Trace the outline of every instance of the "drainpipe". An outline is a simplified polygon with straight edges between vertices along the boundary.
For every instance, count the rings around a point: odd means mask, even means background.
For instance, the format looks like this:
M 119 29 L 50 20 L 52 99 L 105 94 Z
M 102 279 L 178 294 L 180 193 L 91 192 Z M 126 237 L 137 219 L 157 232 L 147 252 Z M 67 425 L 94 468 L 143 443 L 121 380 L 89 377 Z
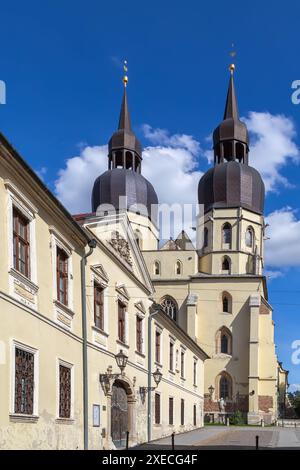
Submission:
M 97 245 L 97 241 L 93 239 L 88 242 L 89 250 L 81 259 L 81 287 L 82 309 L 82 326 L 83 348 L 82 352 L 83 354 L 83 411 L 84 437 L 84 450 L 88 450 L 88 378 L 87 355 L 87 332 L 86 309 L 86 277 L 85 273 L 86 269 L 86 261 L 88 257 L 92 254 L 94 249 Z
M 148 442 L 152 441 L 151 440 L 152 422 L 151 397 L 152 373 L 152 317 L 157 314 L 161 310 L 161 306 L 153 301 L 153 303 L 149 310 L 148 323 L 148 383 L 147 406 L 147 428 Z

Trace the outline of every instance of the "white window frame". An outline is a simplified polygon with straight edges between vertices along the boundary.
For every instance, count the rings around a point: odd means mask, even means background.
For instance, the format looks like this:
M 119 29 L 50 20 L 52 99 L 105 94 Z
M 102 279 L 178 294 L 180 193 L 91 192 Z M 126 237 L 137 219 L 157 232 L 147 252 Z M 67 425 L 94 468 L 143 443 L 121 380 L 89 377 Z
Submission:
M 65 308 L 73 312 L 74 308 L 73 287 L 73 260 L 72 254 L 75 248 L 53 227 L 49 228 L 51 235 L 51 242 L 50 242 L 52 258 L 53 292 L 53 299 L 62 309 Z M 57 248 L 61 249 L 67 254 L 68 258 L 68 305 L 65 305 L 59 302 L 57 295 Z
M 25 417 L 39 417 L 39 350 L 20 342 L 16 340 L 12 340 L 11 345 L 11 390 L 10 397 L 11 395 L 10 406 L 10 414 L 14 416 Z M 34 355 L 34 380 L 33 403 L 33 414 L 21 414 L 15 412 L 15 359 L 16 349 L 20 349 L 24 351 L 28 352 Z
M 38 209 L 17 189 L 15 185 L 8 180 L 7 179 L 4 183 L 7 190 L 8 200 L 7 212 L 8 222 L 8 251 L 9 255 L 8 260 L 8 271 L 12 274 L 16 273 L 18 277 L 20 275 L 22 279 L 26 284 L 26 280 L 30 284 L 32 283 L 37 285 L 37 267 L 36 244 L 36 214 L 38 213 Z M 30 277 L 28 278 L 14 268 L 13 249 L 13 209 L 15 208 L 29 221 L 29 239 L 30 261 Z
M 75 390 L 75 371 L 74 364 L 67 362 L 66 361 L 59 358 L 57 358 L 56 363 L 56 419 L 60 421 L 73 420 L 74 420 L 74 416 Z M 59 407 L 60 389 L 60 385 L 59 366 L 61 365 L 70 369 L 71 373 L 71 403 L 70 418 L 64 418 L 59 416 Z
M 197 359 L 194 355 L 193 360 L 193 386 L 196 387 L 198 386 L 198 357 Z
M 92 322 L 92 326 L 96 328 L 95 325 L 95 320 L 94 322 L 95 316 L 94 308 L 95 302 L 94 289 L 95 283 L 99 285 L 103 290 L 104 308 L 104 317 L 103 332 L 107 335 L 109 335 L 109 328 L 108 313 L 109 305 L 108 301 L 109 297 L 108 286 L 107 282 L 104 281 L 98 276 L 93 272 L 92 273 Z
M 153 424 L 155 426 L 160 426 L 162 423 L 162 395 L 161 391 L 155 390 L 154 395 L 154 403 Z M 160 418 L 159 423 L 156 423 L 155 408 L 155 396 L 156 394 L 159 395 L 160 399 Z
M 144 315 L 141 311 L 137 311 L 136 314 L 136 318 L 140 318 L 142 321 L 142 349 L 141 353 L 139 351 L 138 352 L 136 347 L 136 352 L 139 354 L 142 354 L 145 355 L 145 350 L 146 352 L 145 345 L 145 313 Z M 135 335 L 136 333 L 136 327 L 135 329 Z M 137 338 L 135 339 L 137 340 Z M 135 342 L 137 343 L 137 341 Z
M 128 309 L 129 301 L 123 296 L 117 293 L 116 302 L 116 309 L 117 329 L 116 335 L 117 339 L 117 341 L 120 345 L 120 343 L 128 348 L 130 347 L 129 340 L 129 314 Z M 119 301 L 123 303 L 125 307 L 125 343 L 122 342 L 118 337 L 118 305 Z
M 162 365 L 163 365 L 163 329 L 160 325 L 156 324 L 155 323 L 154 334 L 154 352 L 155 352 L 154 356 L 154 360 L 155 364 Z M 156 361 L 156 335 L 157 331 L 160 335 L 160 353 L 159 362 Z
M 174 337 L 170 336 L 169 337 L 169 346 L 168 363 L 168 370 L 173 373 L 175 373 L 176 369 L 176 341 Z M 173 365 L 173 369 L 170 369 L 170 346 L 171 342 L 173 346 L 173 361 L 172 359 Z
M 186 348 L 182 346 L 180 348 L 180 377 L 181 379 L 185 379 L 186 377 Z M 182 352 L 183 354 L 183 370 L 184 374 L 182 376 L 182 371 L 181 362 Z

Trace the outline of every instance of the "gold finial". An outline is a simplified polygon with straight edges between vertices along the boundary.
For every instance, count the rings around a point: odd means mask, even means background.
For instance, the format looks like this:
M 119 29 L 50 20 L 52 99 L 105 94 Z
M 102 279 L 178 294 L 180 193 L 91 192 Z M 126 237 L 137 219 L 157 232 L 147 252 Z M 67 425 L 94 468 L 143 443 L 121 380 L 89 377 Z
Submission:
M 124 87 L 126 87 L 128 83 L 128 78 L 127 74 L 128 70 L 127 64 L 127 60 L 124 60 L 123 66 L 124 74 L 122 81 L 123 81 Z
M 234 43 L 232 43 L 231 46 L 230 56 L 233 58 L 236 56 L 236 51 L 234 49 Z M 229 68 L 231 75 L 233 75 L 235 68 L 235 64 L 233 63 L 231 63 L 229 67 Z

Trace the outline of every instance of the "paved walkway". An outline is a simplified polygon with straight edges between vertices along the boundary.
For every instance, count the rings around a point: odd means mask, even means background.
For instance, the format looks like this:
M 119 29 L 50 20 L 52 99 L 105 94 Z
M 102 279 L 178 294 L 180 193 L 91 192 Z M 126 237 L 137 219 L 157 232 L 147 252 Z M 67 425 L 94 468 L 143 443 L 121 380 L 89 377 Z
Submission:
M 256 436 L 259 436 L 259 447 L 267 449 L 276 448 L 300 448 L 300 428 L 296 429 L 276 427 L 268 427 L 264 428 L 258 427 L 228 427 L 208 426 L 203 428 L 180 434 L 175 435 L 175 449 L 190 449 L 194 448 L 203 449 L 232 449 L 251 448 L 255 450 Z M 171 435 L 169 437 L 138 446 L 136 449 L 171 449 Z

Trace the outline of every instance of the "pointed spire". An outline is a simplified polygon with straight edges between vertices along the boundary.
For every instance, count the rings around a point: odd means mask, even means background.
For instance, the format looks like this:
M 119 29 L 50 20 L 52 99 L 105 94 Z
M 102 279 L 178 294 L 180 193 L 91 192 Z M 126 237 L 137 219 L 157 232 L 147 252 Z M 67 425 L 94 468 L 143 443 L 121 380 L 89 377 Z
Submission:
M 225 108 L 223 120 L 230 118 L 235 120 L 239 120 L 239 115 L 237 102 L 234 84 L 233 76 L 233 72 L 231 70 L 231 73 L 228 90 Z
M 128 131 L 132 131 L 131 127 L 131 123 L 128 105 L 128 102 L 126 88 L 124 88 L 124 92 L 123 97 L 120 114 L 119 121 L 118 129 L 120 130 L 123 129 Z

